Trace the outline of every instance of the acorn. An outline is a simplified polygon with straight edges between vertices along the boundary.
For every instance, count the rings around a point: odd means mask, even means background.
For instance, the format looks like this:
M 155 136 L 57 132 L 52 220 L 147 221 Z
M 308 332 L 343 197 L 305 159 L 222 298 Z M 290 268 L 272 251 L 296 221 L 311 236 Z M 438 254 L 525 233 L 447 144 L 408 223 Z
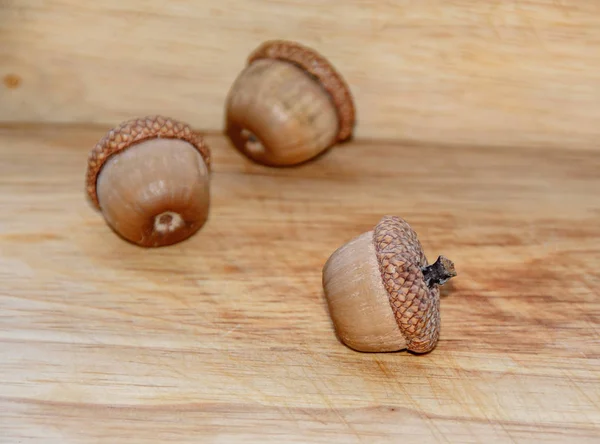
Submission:
M 149 116 L 124 122 L 107 133 L 89 153 L 86 183 L 87 194 L 93 205 L 101 212 L 109 226 L 124 239 L 143 247 L 157 247 L 171 245 L 189 238 L 203 226 L 208 217 L 210 198 L 209 186 L 210 166 L 210 150 L 201 137 L 186 124 L 164 116 Z
M 255 162 L 270 166 L 287 166 L 296 165 L 310 160 L 334 145 L 350 138 L 355 124 L 355 110 L 351 93 L 344 79 L 326 59 L 314 50 L 295 42 L 278 40 L 272 40 L 264 43 L 252 52 L 248 59 L 246 68 L 240 73 L 230 89 L 226 103 L 226 133 L 235 147 Z
M 323 286 L 328 308 L 338 338 L 350 348 L 363 352 L 386 352 L 408 350 L 417 353 L 426 353 L 432 350 L 438 342 L 440 331 L 440 306 L 439 287 L 456 275 L 454 263 L 441 255 L 434 264 L 429 265 L 416 234 L 406 221 L 397 216 L 384 216 L 373 229 L 356 237 L 335 251 L 326 262 L 323 269 Z

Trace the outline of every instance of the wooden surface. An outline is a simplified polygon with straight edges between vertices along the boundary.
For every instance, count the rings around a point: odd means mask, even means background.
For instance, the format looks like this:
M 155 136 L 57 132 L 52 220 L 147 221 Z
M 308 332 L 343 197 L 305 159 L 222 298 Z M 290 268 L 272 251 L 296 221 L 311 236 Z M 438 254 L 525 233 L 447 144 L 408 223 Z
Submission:
M 291 39 L 312 46 L 328 57 L 348 81 L 358 106 L 357 136 L 362 138 L 490 146 L 546 146 L 597 149 L 600 132 L 600 1 L 596 0 L 406 0 L 379 2 L 364 0 L 224 0 L 217 2 L 206 0 L 109 0 L 104 2 L 12 0 L 0 0 L 0 121 L 103 123 L 110 126 L 129 118 L 150 113 L 168 114 L 201 128 L 214 130 L 222 128 L 226 94 L 252 50 L 266 39 Z
M 0 136 L 0 443 L 187 443 L 200 442 L 301 443 L 496 442 L 597 443 L 600 436 L 600 198 L 600 152 L 479 148 L 356 143 L 335 149 L 302 168 L 278 170 L 252 165 L 218 136 L 207 137 L 214 154 L 211 216 L 203 230 L 182 245 L 146 251 L 118 239 L 86 201 L 83 188 L 87 150 L 104 134 L 105 127 L 4 127 Z M 384 213 L 402 215 L 415 227 L 430 259 L 442 253 L 454 260 L 459 274 L 442 293 L 442 337 L 438 346 L 430 355 L 356 353 L 341 345 L 334 336 L 321 289 L 321 268 L 333 249 L 373 226 Z

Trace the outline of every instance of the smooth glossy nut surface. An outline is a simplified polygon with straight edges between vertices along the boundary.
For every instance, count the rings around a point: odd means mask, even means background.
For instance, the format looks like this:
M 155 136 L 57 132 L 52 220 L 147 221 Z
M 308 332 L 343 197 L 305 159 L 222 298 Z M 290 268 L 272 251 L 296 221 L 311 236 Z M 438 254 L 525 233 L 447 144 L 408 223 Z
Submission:
M 288 166 L 300 164 L 314 158 L 333 145 L 350 137 L 354 123 L 354 108 L 349 90 L 341 77 L 325 59 L 312 50 L 293 42 L 273 41 L 262 45 L 250 56 L 248 65 L 235 80 L 228 95 L 226 107 L 226 133 L 236 148 L 256 162 L 271 166 Z
M 192 131 L 188 125 L 158 115 L 125 122 L 109 132 L 90 153 L 87 176 L 87 189 L 90 199 L 101 212 L 109 226 L 124 239 L 143 247 L 156 247 L 170 245 L 185 240 L 201 228 L 207 220 L 210 202 L 209 179 L 210 152 L 200 136 Z

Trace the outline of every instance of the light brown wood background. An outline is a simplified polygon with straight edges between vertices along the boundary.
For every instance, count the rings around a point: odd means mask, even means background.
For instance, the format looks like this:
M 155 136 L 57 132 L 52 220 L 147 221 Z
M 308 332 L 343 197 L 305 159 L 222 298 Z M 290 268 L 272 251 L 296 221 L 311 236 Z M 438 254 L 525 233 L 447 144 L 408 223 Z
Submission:
M 150 113 L 163 113 L 188 121 L 198 128 L 215 130 L 222 128 L 223 104 L 229 87 L 245 63 L 246 55 L 264 40 L 274 38 L 293 39 L 314 47 L 327 56 L 346 77 L 357 100 L 359 124 L 356 131 L 359 137 L 491 146 L 550 146 L 570 148 L 596 148 L 600 132 L 600 2 L 594 0 L 412 0 L 386 1 L 350 0 L 224 0 L 220 1 L 176 0 L 111 0 L 99 2 L 67 0 L 0 0 L 0 121 L 103 123 L 112 125 L 123 119 Z
M 221 136 L 207 138 L 215 154 L 210 221 L 189 241 L 159 250 L 142 250 L 117 238 L 83 196 L 83 182 L 87 148 L 103 135 L 104 128 L 44 128 L 32 126 L 0 129 L 0 443 L 86 444 L 99 443 L 405 443 L 597 443 L 600 436 L 600 198 L 600 153 L 580 150 L 506 149 L 352 143 L 300 168 L 279 170 L 257 166 L 240 157 Z M 402 215 L 416 228 L 428 256 L 446 255 L 455 261 L 459 274 L 442 292 L 442 335 L 438 346 L 430 355 L 356 353 L 336 341 L 321 288 L 321 267 L 336 247 L 372 227 L 384 213 Z
M 600 433 L 600 149 L 600 3 L 594 0 L 400 1 L 148 1 L 0 0 L 0 443 L 278 443 L 599 443 Z M 210 222 L 190 240 L 162 250 L 143 250 L 118 239 L 85 200 L 83 184 L 88 151 L 109 127 L 127 118 L 152 113 L 168 114 L 207 131 L 214 158 Z M 338 246 L 374 225 L 385 213 L 405 217 L 416 229 L 430 259 L 444 253 L 455 261 L 459 274 L 443 291 L 441 341 L 430 355 L 355 353 L 336 341 L 321 289 L 321 266 Z M 241 157 L 218 132 L 222 125 L 224 99 L 248 52 L 270 37 L 294 39 L 319 49 L 346 75 L 358 107 L 357 139 L 299 168 L 278 170 L 258 166 Z

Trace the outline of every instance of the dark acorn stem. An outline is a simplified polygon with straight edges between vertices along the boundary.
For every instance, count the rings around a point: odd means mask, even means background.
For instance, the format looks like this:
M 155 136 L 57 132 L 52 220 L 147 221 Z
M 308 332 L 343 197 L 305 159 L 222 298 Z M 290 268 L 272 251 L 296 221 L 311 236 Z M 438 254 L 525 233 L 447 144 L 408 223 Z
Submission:
M 457 275 L 453 262 L 443 256 L 439 256 L 435 263 L 422 268 L 423 275 L 427 286 L 431 287 L 436 284 L 441 286 L 449 280 Z

